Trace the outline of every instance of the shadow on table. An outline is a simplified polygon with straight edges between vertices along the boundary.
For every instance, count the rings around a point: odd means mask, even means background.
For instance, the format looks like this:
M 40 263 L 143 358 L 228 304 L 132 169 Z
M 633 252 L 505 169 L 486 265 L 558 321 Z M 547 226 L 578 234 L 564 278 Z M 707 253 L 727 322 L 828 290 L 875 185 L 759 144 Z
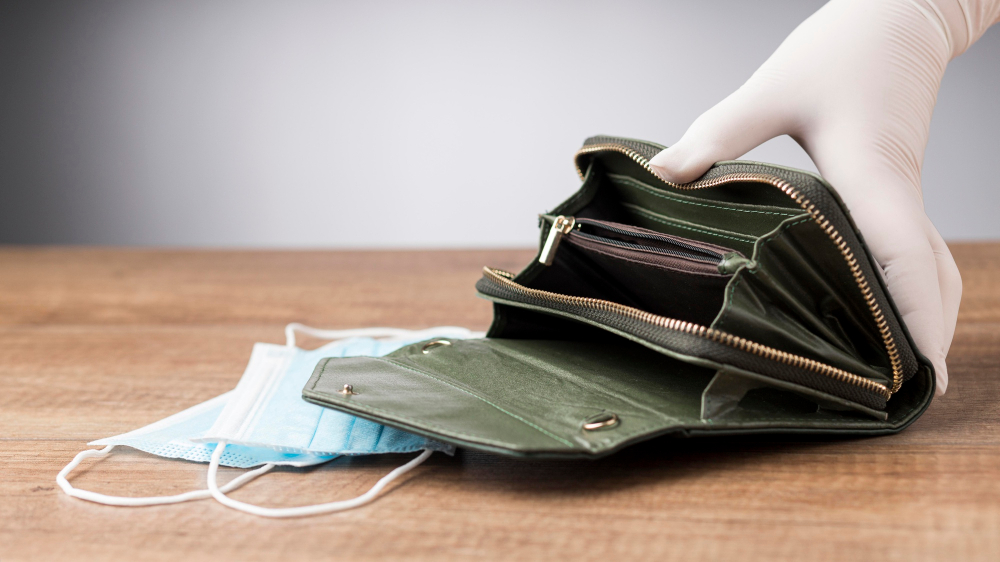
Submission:
M 613 492 L 639 486 L 698 478 L 714 473 L 730 471 L 734 477 L 745 476 L 748 469 L 767 470 L 768 465 L 777 465 L 786 457 L 821 456 L 856 453 L 876 443 L 878 438 L 846 438 L 759 435 L 755 436 L 684 438 L 665 436 L 637 444 L 606 457 L 595 459 L 526 459 L 459 449 L 453 457 L 436 453 L 413 476 L 409 475 L 393 486 L 399 488 L 427 484 L 439 488 L 444 480 L 451 489 L 462 488 L 467 493 L 490 493 L 500 492 L 538 496 L 556 496 Z M 291 472 L 310 472 L 318 470 L 390 470 L 406 461 L 410 455 L 379 455 L 339 459 L 327 465 L 304 469 L 281 469 Z

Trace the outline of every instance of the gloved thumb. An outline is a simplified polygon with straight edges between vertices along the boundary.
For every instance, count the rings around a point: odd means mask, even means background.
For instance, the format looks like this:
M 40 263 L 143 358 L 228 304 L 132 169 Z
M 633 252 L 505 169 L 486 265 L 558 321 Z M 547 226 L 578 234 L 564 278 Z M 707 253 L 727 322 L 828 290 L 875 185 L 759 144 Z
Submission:
M 792 123 L 787 109 L 779 106 L 775 100 L 779 98 L 766 83 L 752 78 L 746 84 L 696 119 L 681 139 L 674 145 L 660 152 L 649 162 L 653 169 L 664 180 L 676 183 L 686 183 L 697 179 L 715 162 L 735 159 L 771 138 L 791 132 Z

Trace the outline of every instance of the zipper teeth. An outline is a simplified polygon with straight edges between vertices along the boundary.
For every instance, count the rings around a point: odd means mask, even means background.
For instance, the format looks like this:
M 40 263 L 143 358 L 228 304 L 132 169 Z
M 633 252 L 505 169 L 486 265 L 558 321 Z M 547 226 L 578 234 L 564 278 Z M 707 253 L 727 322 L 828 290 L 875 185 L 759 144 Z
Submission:
M 716 265 L 722 260 L 722 256 L 716 255 L 708 255 L 689 251 L 683 246 L 675 250 L 660 248 L 620 241 L 605 237 L 576 231 L 569 234 L 568 236 L 578 236 L 602 244 L 654 254 L 673 257 L 705 264 Z
M 888 399 L 891 394 L 890 390 L 884 385 L 860 376 L 814 360 L 772 348 L 716 329 L 693 323 L 657 315 L 611 301 L 586 297 L 577 297 L 526 287 L 513 281 L 513 275 L 507 271 L 484 267 L 484 274 L 493 281 L 521 295 L 606 312 L 616 313 L 630 319 L 652 325 L 656 327 L 677 331 L 711 340 L 768 359 L 821 374 L 842 382 L 861 387 Z
M 844 239 L 819 209 L 796 188 L 787 182 L 777 177 L 761 173 L 735 173 L 685 184 L 678 184 L 664 180 L 654 172 L 647 159 L 636 151 L 621 145 L 610 143 L 605 143 L 582 147 L 576 155 L 609 150 L 624 154 L 632 159 L 659 180 L 677 189 L 691 190 L 708 188 L 732 182 L 753 182 L 769 184 L 777 188 L 790 197 L 806 211 L 829 237 L 843 256 L 877 326 L 890 359 L 893 376 L 893 382 L 890 394 L 897 392 L 902 385 L 903 377 L 901 358 L 887 321 L 856 258 Z M 582 179 L 585 173 L 577 165 L 576 170 Z
M 576 230 L 579 231 L 581 225 L 589 225 L 599 229 L 603 229 L 623 235 L 641 239 L 657 241 L 672 245 L 696 255 L 703 259 L 713 259 L 720 260 L 725 256 L 721 253 L 709 250 L 664 237 L 658 237 L 645 234 L 630 232 L 626 230 L 612 226 L 592 222 L 587 219 L 576 219 Z M 670 251 L 664 249 L 632 243 L 617 241 L 600 235 L 578 232 L 580 234 L 597 238 L 613 243 L 620 243 L 639 248 L 646 248 L 657 251 Z

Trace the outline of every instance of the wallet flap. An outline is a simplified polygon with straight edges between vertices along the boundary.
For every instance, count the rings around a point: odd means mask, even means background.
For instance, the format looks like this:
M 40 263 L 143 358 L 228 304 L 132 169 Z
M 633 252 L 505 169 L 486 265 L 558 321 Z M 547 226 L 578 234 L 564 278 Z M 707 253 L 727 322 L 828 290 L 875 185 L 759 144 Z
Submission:
M 328 358 L 319 363 L 302 393 L 306 400 L 411 432 L 469 448 L 522 456 L 603 456 L 631 443 L 668 433 L 740 432 L 882 433 L 894 431 L 910 420 L 896 415 L 885 421 L 860 414 L 817 410 L 816 402 L 791 392 L 773 388 L 752 389 L 738 402 L 739 406 L 716 419 L 702 417 L 702 393 L 716 374 L 715 368 L 692 365 L 619 337 L 598 342 L 490 339 L 450 340 L 444 345 L 423 342 L 405 347 L 385 357 Z

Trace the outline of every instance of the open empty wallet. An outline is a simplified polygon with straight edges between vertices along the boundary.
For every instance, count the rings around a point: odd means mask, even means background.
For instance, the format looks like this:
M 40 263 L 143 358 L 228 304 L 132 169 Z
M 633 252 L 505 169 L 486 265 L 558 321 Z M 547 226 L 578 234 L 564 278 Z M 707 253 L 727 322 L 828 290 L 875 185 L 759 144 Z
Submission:
M 763 433 L 874 435 L 898 432 L 922 414 L 934 394 L 934 375 L 930 363 L 918 353 L 849 214 L 832 187 L 817 175 L 774 165 L 743 161 L 720 162 L 697 181 L 682 185 L 665 182 L 651 171 L 648 160 L 665 147 L 631 139 L 600 136 L 588 139 L 574 159 L 583 184 L 570 198 L 539 218 L 541 235 L 539 256 L 517 274 L 486 267 L 475 289 L 494 304 L 494 321 L 485 339 L 431 340 L 408 346 L 384 357 L 323 358 L 302 392 L 305 400 L 458 446 L 518 456 L 601 456 L 652 436 Z

